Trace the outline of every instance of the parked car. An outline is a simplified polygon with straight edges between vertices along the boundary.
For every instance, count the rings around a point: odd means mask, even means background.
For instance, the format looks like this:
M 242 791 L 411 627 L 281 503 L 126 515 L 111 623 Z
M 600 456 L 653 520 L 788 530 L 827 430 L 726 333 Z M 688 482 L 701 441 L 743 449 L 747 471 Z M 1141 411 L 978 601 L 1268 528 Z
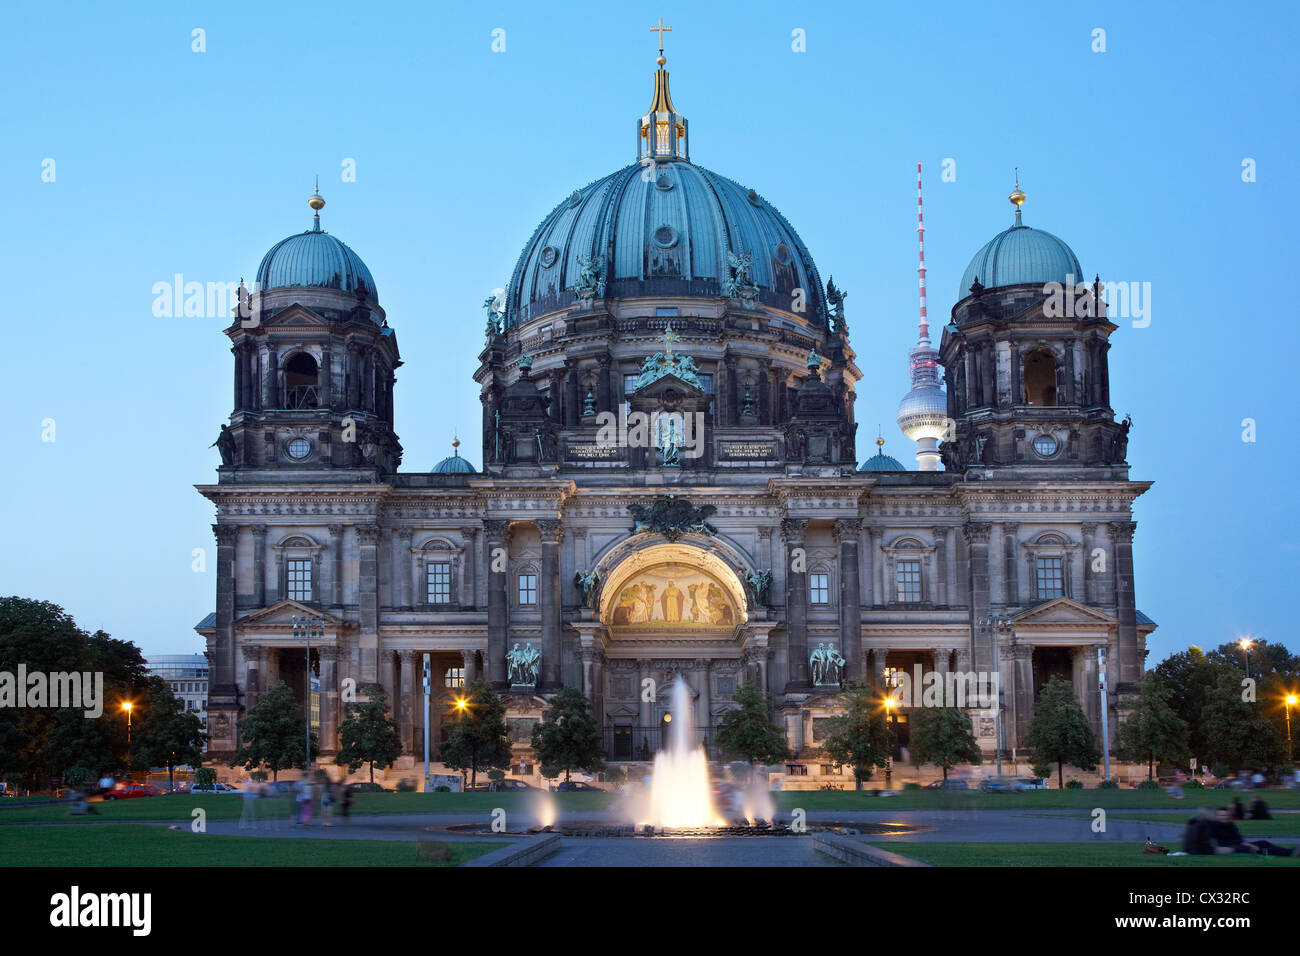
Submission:
M 970 791 L 970 786 L 965 780 L 957 779 L 949 779 L 947 780 L 938 780 L 926 785 L 924 789 L 931 790 Z
M 579 781 L 566 781 L 558 784 L 553 788 L 555 792 L 604 792 L 602 788 L 586 783 Z
M 497 790 L 506 792 L 525 791 L 538 791 L 540 789 L 524 781 L 518 780 L 507 779 L 500 782 Z
M 1015 782 L 1020 790 L 1024 791 L 1031 790 L 1045 790 L 1049 789 L 1047 782 L 1045 778 L 1016 778 Z
M 981 792 L 990 793 L 1005 793 L 1022 792 L 1022 788 L 1017 785 L 1014 778 L 1000 777 L 991 777 L 980 781 L 978 788 Z
M 163 795 L 161 790 L 151 785 L 129 785 L 115 789 L 103 795 L 104 801 L 158 796 Z
M 228 794 L 232 793 L 237 794 L 241 792 L 239 788 L 223 783 L 219 782 L 202 786 L 197 785 L 191 786 L 190 793 L 195 794 Z

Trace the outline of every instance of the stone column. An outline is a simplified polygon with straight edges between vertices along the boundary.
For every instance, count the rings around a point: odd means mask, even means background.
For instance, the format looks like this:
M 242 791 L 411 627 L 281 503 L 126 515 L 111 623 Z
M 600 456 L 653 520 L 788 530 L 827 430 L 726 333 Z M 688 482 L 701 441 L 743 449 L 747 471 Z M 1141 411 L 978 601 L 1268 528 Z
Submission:
M 877 526 L 870 529 L 870 558 L 874 573 L 873 606 L 878 607 L 883 607 L 890 603 L 890 595 L 886 585 L 884 570 L 885 566 L 883 547 L 883 528 Z
M 651 661 L 647 659 L 637 659 L 638 683 L 636 692 L 639 703 L 639 711 L 638 716 L 639 726 L 638 731 L 643 735 L 647 733 L 647 728 L 651 727 L 653 719 L 652 714 L 653 701 L 646 699 L 646 683 L 651 677 Z M 641 741 L 633 739 L 634 749 L 641 746 Z
M 414 564 L 411 550 L 413 535 L 413 530 L 409 528 L 401 528 L 396 531 L 396 546 L 394 551 L 393 604 L 405 610 L 413 608 L 411 564 Z
M 724 402 L 726 409 L 726 424 L 735 426 L 739 423 L 739 385 L 738 360 L 736 356 L 729 354 L 724 357 L 724 363 L 726 370 L 726 380 Z
M 255 607 L 260 608 L 266 607 L 265 570 L 266 537 L 267 529 L 266 524 L 255 524 L 250 526 L 253 537 L 252 588 L 252 599 Z
M 711 711 L 711 660 L 706 658 L 696 659 L 695 668 L 699 694 L 698 701 L 698 710 L 696 716 L 696 727 L 707 732 L 707 740 L 712 741 L 713 731 Z
M 1005 540 L 1002 523 L 992 522 L 988 547 L 989 589 L 990 605 L 1001 606 L 1009 603 L 1006 588 L 1006 563 Z
M 470 648 L 461 650 L 462 662 L 464 673 L 464 677 L 466 688 L 475 680 L 479 677 L 477 666 L 476 653 L 476 649 Z
M 597 397 L 598 406 L 597 412 L 614 410 L 614 402 L 611 378 L 611 371 L 612 357 L 607 353 L 599 357 L 599 365 Z
M 579 653 L 582 692 L 590 702 L 593 696 L 594 680 L 594 668 L 595 652 L 594 648 L 579 648 Z
M 1006 604 L 1013 605 L 1020 603 L 1020 597 L 1018 583 L 1018 563 L 1016 559 L 1019 523 L 1010 522 L 1003 524 L 1003 564 L 1005 568 L 1005 584 Z
M 331 570 L 330 593 L 330 604 L 334 606 L 342 606 L 343 562 L 343 541 L 344 525 L 332 524 L 327 527 L 330 538 L 330 564 Z
M 992 631 L 981 631 L 980 621 L 990 614 L 989 583 L 989 547 L 990 526 L 986 523 L 970 523 L 963 526 L 963 533 L 969 549 L 970 620 L 974 669 L 989 672 L 993 671 Z
M 935 549 L 934 564 L 934 602 L 937 606 L 944 607 L 948 606 L 949 601 L 948 578 L 948 567 L 946 529 L 942 527 L 933 527 L 931 531 Z
M 807 689 L 809 685 L 806 621 L 807 617 L 807 560 L 804 548 L 807 519 L 786 519 L 782 521 L 781 530 L 786 546 L 787 591 L 786 604 L 786 621 L 789 673 L 790 677 L 787 692 Z
M 1099 603 L 1098 592 L 1098 576 L 1093 570 L 1093 552 L 1096 547 L 1098 522 L 1084 522 L 1080 525 L 1081 530 L 1082 544 L 1081 565 L 1084 578 L 1084 589 L 1082 599 L 1085 603 L 1092 605 Z
M 260 668 L 265 658 L 265 646 L 256 644 L 243 644 L 242 649 L 242 654 L 244 661 L 244 675 L 243 686 L 246 710 L 251 711 L 256 705 L 261 693 L 265 688 L 263 683 L 264 673 Z
M 950 527 L 943 530 L 944 539 L 945 570 L 947 602 L 949 607 L 957 606 L 960 602 L 960 592 L 958 587 L 957 556 L 957 544 L 955 540 L 955 529 Z
M 464 572 L 464 588 L 459 600 L 460 605 L 471 608 L 477 608 L 477 596 L 476 569 L 478 565 L 477 540 L 478 529 L 471 526 L 460 529 L 464 547 L 462 565 Z
M 884 687 L 884 674 L 888 652 L 888 648 L 882 647 L 875 647 L 872 651 L 872 685 L 875 690 L 882 690 Z
M 340 702 L 338 668 L 339 651 L 337 647 L 326 646 L 319 649 L 320 660 L 321 712 L 320 746 L 323 751 L 335 752 L 338 746 L 337 740 L 340 712 Z
M 1079 697 L 1084 711 L 1094 729 L 1099 730 L 1100 703 L 1097 658 L 1097 648 L 1093 646 L 1083 646 L 1075 649 L 1076 659 L 1076 670 L 1080 677 L 1075 687 L 1076 693 Z
M 561 591 L 559 550 L 563 537 L 562 521 L 554 519 L 541 519 L 536 522 L 541 535 L 541 566 L 539 578 L 539 601 L 541 618 L 542 654 L 539 690 L 556 690 L 562 683 L 561 638 Z
M 862 642 L 862 614 L 859 587 L 858 546 L 861 521 L 855 518 L 836 520 L 834 527 L 834 534 L 840 548 L 839 564 L 840 592 L 840 633 L 841 645 L 846 662 L 846 682 L 861 682 L 865 677 Z
M 1081 559 L 1080 549 L 1069 548 L 1064 555 L 1064 577 L 1067 584 L 1066 595 L 1076 601 L 1083 601 L 1085 597 L 1084 565 Z
M 413 701 L 415 682 L 414 650 L 400 650 L 398 654 L 400 663 L 400 674 L 397 698 L 399 705 L 393 709 L 397 712 L 403 754 L 412 752 L 414 738 Z
M 277 343 L 268 337 L 264 343 L 263 376 L 261 386 L 262 399 L 261 403 L 262 409 L 278 409 L 280 405 L 277 386 L 278 368 Z
M 1020 746 L 1020 742 L 1026 739 L 1034 705 L 1034 688 L 1032 658 L 1033 646 L 1022 644 L 1015 644 L 1009 650 L 1012 663 L 1012 684 L 1009 688 L 1012 706 L 1014 710 L 1013 719 L 1007 723 L 1007 739 L 1005 743 L 1007 747 Z
M 487 558 L 488 578 L 488 648 L 486 665 L 487 677 L 498 690 L 508 686 L 506 659 L 508 612 L 507 596 L 508 568 L 507 552 L 509 532 L 509 521 L 492 519 L 483 521 L 488 552 Z
M 380 680 L 378 632 L 378 543 L 381 531 L 377 524 L 357 525 L 356 532 L 359 548 L 359 570 L 358 593 L 359 617 L 360 682 L 374 682 Z
M 946 675 L 950 669 L 950 662 L 951 648 L 945 647 L 936 647 L 932 649 L 933 661 L 933 670 L 940 675 Z
M 579 380 L 578 363 L 573 360 L 565 360 L 563 421 L 566 426 L 571 427 L 576 426 L 580 420 L 581 399 L 579 395 Z
M 1118 626 L 1118 677 L 1121 684 L 1135 684 L 1141 676 L 1143 665 L 1143 651 L 1136 630 L 1135 584 L 1132 548 L 1132 540 L 1136 527 L 1136 521 L 1111 522 L 1110 527 L 1113 543 Z M 1118 694 L 1122 688 L 1110 687 L 1111 694 Z

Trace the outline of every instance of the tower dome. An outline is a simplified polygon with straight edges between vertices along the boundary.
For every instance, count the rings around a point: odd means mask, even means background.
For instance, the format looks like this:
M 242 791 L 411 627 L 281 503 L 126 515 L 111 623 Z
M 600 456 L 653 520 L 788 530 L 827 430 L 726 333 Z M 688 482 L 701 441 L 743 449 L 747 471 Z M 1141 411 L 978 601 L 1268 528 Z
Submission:
M 300 287 L 331 289 L 355 295 L 363 295 L 370 303 L 379 304 L 373 275 L 360 257 L 346 243 L 321 230 L 319 210 L 326 202 L 315 192 L 308 202 L 315 211 L 312 229 L 288 237 L 275 244 L 264 256 L 257 270 L 258 289 L 263 292 L 276 289 Z
M 907 470 L 903 464 L 891 456 L 885 455 L 883 451 L 884 439 L 878 436 L 876 443 L 878 449 L 877 454 L 866 459 L 859 468 L 858 472 L 902 472 Z
M 458 449 L 460 444 L 458 437 L 452 440 L 453 455 L 445 458 L 430 471 L 435 474 L 476 474 L 474 467 L 467 460 L 460 457 Z
M 509 285 L 506 308 L 506 327 L 513 327 L 547 313 L 568 307 L 580 298 L 619 298 L 649 296 L 743 297 L 787 311 L 802 294 L 805 318 L 818 325 L 827 324 L 821 281 L 809 252 L 794 229 L 775 207 L 754 190 L 689 161 L 686 119 L 673 107 L 661 54 L 651 109 L 638 121 L 638 161 L 571 192 L 540 224 L 519 257 Z
M 986 288 L 1023 284 L 1074 283 L 1079 281 L 1082 271 L 1078 258 L 1068 245 L 1053 234 L 1023 225 L 1021 221 L 1021 206 L 1026 199 L 1018 184 L 1009 199 L 1016 207 L 1014 225 L 994 237 L 975 254 L 963 274 L 957 298 L 962 299 L 970 295 L 970 287 L 977 280 Z

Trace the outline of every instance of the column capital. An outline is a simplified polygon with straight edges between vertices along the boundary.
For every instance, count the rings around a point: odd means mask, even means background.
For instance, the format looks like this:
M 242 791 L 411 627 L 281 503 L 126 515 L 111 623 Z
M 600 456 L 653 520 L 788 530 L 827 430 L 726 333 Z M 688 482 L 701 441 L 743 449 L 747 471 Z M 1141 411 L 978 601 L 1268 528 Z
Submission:
M 397 653 L 400 661 L 404 665 L 409 665 L 413 663 L 416 652 L 410 649 L 399 649 Z
M 466 539 L 472 541 L 477 534 L 482 529 L 472 526 L 458 528 L 460 534 Z
M 510 532 L 510 521 L 502 519 L 484 519 L 483 524 L 485 533 L 490 541 L 499 542 L 505 542 L 509 536 Z
M 1132 521 L 1109 522 L 1110 534 L 1113 540 L 1118 543 L 1123 542 L 1131 542 L 1137 526 L 1137 522 Z
M 1017 533 L 1020 527 L 1020 522 L 1003 522 L 1002 525 L 1003 533 L 1013 535 Z
M 934 526 L 930 530 L 936 544 L 939 545 L 945 542 L 947 533 L 951 528 L 947 526 Z
M 213 524 L 212 528 L 218 544 L 218 546 L 233 546 L 236 544 L 238 535 L 238 527 L 235 525 Z
M 346 527 L 341 524 L 331 524 L 327 526 L 328 534 L 332 537 L 337 538 L 342 536 Z
M 540 533 L 543 544 L 557 544 L 562 541 L 564 534 L 563 521 L 556 519 L 537 519 L 536 524 Z
M 249 526 L 251 531 L 254 536 L 263 537 L 267 534 L 267 524 L 254 524 Z
M 860 518 L 841 518 L 834 521 L 833 532 L 836 543 L 841 545 L 846 538 L 853 543 L 857 543 L 857 536 L 863 526 Z
M 407 527 L 396 529 L 396 533 L 400 540 L 409 544 L 413 537 L 414 529 Z
M 1085 535 L 1093 535 L 1096 531 L 1098 527 L 1098 522 L 1092 521 L 1085 521 L 1080 524 L 1081 532 Z
M 364 545 L 368 544 L 372 545 L 377 543 L 379 538 L 381 529 L 377 524 L 356 525 L 356 533 L 359 541 Z
M 981 544 L 987 544 L 990 536 L 990 525 L 987 523 L 969 523 L 962 526 L 962 530 L 966 540 L 970 545 Z
M 808 523 L 807 519 L 784 518 L 781 523 L 781 534 L 786 543 L 790 545 L 799 545 L 803 543 Z

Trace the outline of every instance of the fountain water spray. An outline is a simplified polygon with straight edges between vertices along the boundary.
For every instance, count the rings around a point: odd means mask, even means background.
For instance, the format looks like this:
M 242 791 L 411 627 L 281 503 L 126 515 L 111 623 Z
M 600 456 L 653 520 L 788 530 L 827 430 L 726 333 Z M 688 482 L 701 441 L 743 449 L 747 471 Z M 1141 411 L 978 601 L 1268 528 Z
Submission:
M 713 805 L 707 756 L 703 747 L 695 744 L 692 692 L 686 682 L 678 677 L 670 691 L 669 745 L 657 754 L 646 800 L 636 813 L 636 824 L 670 828 L 697 828 L 723 825 Z

